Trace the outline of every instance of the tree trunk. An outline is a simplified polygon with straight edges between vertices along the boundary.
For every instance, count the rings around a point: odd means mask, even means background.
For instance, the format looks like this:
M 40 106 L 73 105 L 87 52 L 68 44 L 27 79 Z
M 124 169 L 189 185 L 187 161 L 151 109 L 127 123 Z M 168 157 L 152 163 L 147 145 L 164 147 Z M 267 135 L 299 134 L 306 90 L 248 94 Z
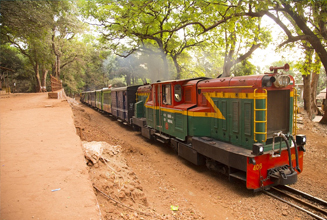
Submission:
M 168 80 L 169 78 L 169 71 L 167 58 L 166 54 L 163 53 L 161 57 L 162 57 L 164 70 L 162 78 L 164 80 Z
M 56 70 L 57 76 L 56 74 L 57 79 L 60 79 L 60 57 L 58 54 L 56 57 L 57 72 Z
M 158 46 L 158 49 L 159 47 L 161 53 L 161 57 L 163 61 L 163 71 L 164 71 L 161 76 L 158 76 L 162 78 L 162 80 L 167 80 L 169 79 L 169 75 L 168 75 L 169 73 L 168 68 L 167 53 L 166 55 L 165 51 L 163 47 L 163 43 L 162 39 L 158 38 L 153 39 L 157 42 Z
M 42 78 L 43 76 L 42 81 L 42 86 L 41 84 L 42 88 L 42 92 L 46 92 L 47 91 L 46 86 L 46 82 L 48 71 L 47 69 L 43 69 L 42 74 Z
M 227 33 L 225 29 L 225 35 L 226 49 L 224 61 L 223 72 L 222 77 L 226 77 L 230 76 L 231 69 L 234 64 L 235 59 L 233 59 L 233 58 L 235 51 L 236 35 L 235 30 L 231 33 L 229 37 L 231 41 L 231 43 L 230 45 L 227 43 L 228 41 Z M 228 51 L 229 45 L 230 47 L 229 53 Z
M 171 56 L 173 60 L 176 70 L 177 74 L 176 77 L 176 79 L 180 79 L 181 77 L 181 67 L 178 62 L 177 60 L 177 56 Z
M 54 64 L 52 64 L 52 71 L 51 75 L 55 77 L 56 77 L 56 59 Z
M 131 82 L 131 74 L 126 74 L 125 79 L 127 87 L 128 86 L 130 86 Z
M 41 90 L 41 81 L 39 71 L 39 65 L 36 61 L 36 63 L 34 67 L 35 74 L 36 78 L 36 92 L 40 92 Z
M 317 114 L 315 115 L 319 114 L 319 110 L 317 106 L 316 98 L 317 94 L 317 90 L 319 75 L 316 71 L 314 71 L 312 72 L 311 85 L 311 104 L 312 114 Z
M 312 101 L 311 96 L 312 98 L 311 91 L 311 73 L 313 50 L 312 50 L 307 47 L 305 47 L 305 61 L 303 69 L 303 76 L 302 74 L 303 79 L 303 83 L 304 87 L 303 91 L 304 109 L 307 113 L 310 120 L 312 120 L 312 106 L 311 108 Z M 302 44 L 306 46 L 307 43 L 305 42 Z
M 227 77 L 231 75 L 231 69 L 233 65 L 233 63 L 230 58 L 229 56 L 227 59 L 228 60 L 225 60 L 223 68 L 223 75 L 221 76 L 226 77 Z
M 304 88 L 303 92 L 304 106 L 304 110 L 306 110 L 308 115 L 309 119 L 312 120 L 311 103 L 311 95 L 310 78 L 310 74 L 306 74 L 308 75 L 302 75 L 303 79 Z

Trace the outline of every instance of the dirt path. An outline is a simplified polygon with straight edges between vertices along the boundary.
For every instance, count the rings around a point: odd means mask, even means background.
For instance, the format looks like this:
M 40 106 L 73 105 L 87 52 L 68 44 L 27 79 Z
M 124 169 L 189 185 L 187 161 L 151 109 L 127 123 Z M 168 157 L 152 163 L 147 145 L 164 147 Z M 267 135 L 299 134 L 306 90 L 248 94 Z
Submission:
M 97 194 L 101 209 L 105 219 L 227 219 L 312 219 L 311 217 L 291 207 L 260 193 L 254 194 L 246 189 L 243 183 L 235 181 L 229 182 L 227 177 L 210 171 L 203 167 L 197 167 L 179 157 L 168 147 L 155 142 L 151 142 L 144 138 L 139 133 L 132 130 L 112 119 L 84 105 L 75 105 L 73 109 L 76 125 L 83 141 L 104 141 L 112 145 L 121 147 L 122 153 L 115 155 L 126 161 L 127 167 L 123 168 L 135 174 L 136 181 L 142 189 L 147 205 L 132 201 L 128 193 L 118 201 L 131 207 L 144 210 L 150 215 L 146 216 L 127 209 L 115 202 L 109 201 L 100 194 Z M 327 127 L 313 126 L 309 129 L 309 123 L 301 127 L 308 129 L 300 130 L 299 133 L 306 133 L 308 137 L 307 151 L 304 163 L 304 172 L 300 175 L 298 183 L 292 186 L 327 200 L 327 189 L 325 183 L 327 179 L 326 161 L 327 143 Z M 119 199 L 119 188 L 115 187 L 114 179 L 107 178 L 112 171 L 104 164 L 100 163 L 96 166 L 90 166 L 90 173 L 92 181 L 102 190 L 113 197 Z M 171 211 L 171 205 L 178 206 L 178 211 Z M 134 183 L 125 185 L 133 188 Z
M 96 201 L 83 156 L 80 138 L 76 135 L 73 122 L 71 109 L 66 100 L 47 100 L 47 94 L 16 94 L 0 96 L 0 106 L 1 140 L 0 144 L 1 148 L 0 162 L 1 168 L 0 184 L 1 188 L 1 203 L 0 216 L 1 220 L 32 219 L 100 219 Z M 51 190 L 60 188 L 59 191 L 52 192 Z

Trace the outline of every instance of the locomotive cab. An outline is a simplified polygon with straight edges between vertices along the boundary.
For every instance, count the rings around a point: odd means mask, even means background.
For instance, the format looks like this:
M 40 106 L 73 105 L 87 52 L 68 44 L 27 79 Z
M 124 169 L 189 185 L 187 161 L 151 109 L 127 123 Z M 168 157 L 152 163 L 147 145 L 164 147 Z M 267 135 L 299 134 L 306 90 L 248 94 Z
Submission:
M 197 105 L 196 95 L 191 95 L 196 93 L 196 83 L 204 78 L 200 78 L 198 79 L 191 79 L 159 82 L 152 84 L 150 89 L 148 85 L 146 86 L 139 88 L 138 96 L 141 101 L 136 104 L 138 106 L 144 103 L 145 110 L 146 128 L 142 128 L 142 135 L 144 129 L 147 137 L 152 137 L 161 142 L 168 143 L 172 136 L 180 141 L 186 141 L 187 136 L 189 135 L 188 130 L 188 110 Z M 133 119 L 136 123 L 141 120 Z M 137 109 L 138 112 L 141 107 L 141 105 Z

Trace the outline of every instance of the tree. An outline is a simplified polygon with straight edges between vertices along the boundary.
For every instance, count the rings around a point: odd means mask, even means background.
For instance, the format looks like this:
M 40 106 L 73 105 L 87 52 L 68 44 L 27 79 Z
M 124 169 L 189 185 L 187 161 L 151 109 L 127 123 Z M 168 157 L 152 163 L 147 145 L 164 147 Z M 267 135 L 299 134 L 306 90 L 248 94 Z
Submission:
M 118 58 L 118 70 L 117 68 L 116 75 L 119 76 L 123 76 L 128 87 L 130 85 L 135 85 L 138 79 L 141 78 L 141 80 L 145 76 L 141 61 L 137 55 L 138 54 L 134 54 L 130 56 L 129 56 L 126 58 Z
M 45 66 L 45 64 L 49 59 L 49 48 L 46 43 L 49 36 L 48 28 L 52 21 L 52 8 L 57 4 L 46 1 L 29 1 L 2 1 L 0 9 L 1 37 L 3 43 L 9 43 L 17 47 L 22 54 L 26 56 L 33 67 L 36 83 L 36 92 L 41 90 L 40 66 Z
M 237 64 L 233 70 L 232 73 L 234 76 L 240 76 L 251 75 L 255 74 L 256 70 L 256 66 L 251 63 L 247 60 L 243 60 L 243 61 Z
M 230 76 L 231 70 L 233 66 L 244 61 L 250 57 L 253 52 L 261 46 L 266 47 L 271 40 L 270 32 L 260 27 L 260 18 L 255 18 L 249 19 L 240 17 L 238 20 L 228 22 L 225 29 L 225 54 L 224 56 L 225 58 L 223 70 L 223 76 Z
M 32 86 L 34 82 L 30 80 L 31 76 L 29 71 L 25 71 L 27 67 L 26 64 L 26 60 L 15 47 L 13 47 L 8 44 L 4 44 L 0 46 L 0 79 L 1 77 L 0 86 L 0 90 L 3 86 L 7 87 L 11 87 L 13 92 L 22 92 L 25 88 L 25 91 L 29 90 Z M 25 83 L 17 83 L 23 81 Z M 16 86 L 12 85 L 16 82 Z M 25 84 L 29 84 L 29 86 L 25 86 Z M 3 85 L 2 83 L 3 80 Z
M 53 71 L 52 69 L 53 75 L 60 79 L 60 70 L 77 59 L 78 53 L 76 53 L 76 45 L 74 39 L 75 36 L 83 31 L 83 27 L 81 22 L 77 17 L 78 15 L 73 3 L 68 5 L 64 4 L 59 8 L 57 8 L 58 13 L 54 16 L 54 20 L 52 28 L 51 42 L 52 50 L 55 56 L 55 61 L 53 65 Z
M 308 116 L 310 119 L 314 118 L 314 114 L 318 114 L 319 110 L 317 106 L 316 99 L 318 83 L 319 76 L 321 65 L 321 61 L 320 63 L 319 57 L 314 51 L 313 49 L 307 46 L 305 50 L 305 60 L 303 61 L 298 61 L 296 65 L 295 66 L 300 72 L 302 74 L 304 90 L 303 89 L 304 108 L 307 112 Z M 303 45 L 307 45 L 306 41 L 305 43 L 304 41 Z
M 102 64 L 103 80 L 104 83 L 108 88 L 109 84 L 109 80 L 114 77 L 113 76 L 114 71 L 117 69 L 117 62 L 116 55 L 115 57 L 112 53 L 108 54 L 106 58 L 103 62 Z
M 46 80 L 48 75 L 49 69 L 53 66 L 53 74 L 59 77 L 60 69 L 73 62 L 77 55 L 73 53 L 75 50 L 74 44 L 69 44 L 79 29 L 77 17 L 73 13 L 73 4 L 67 0 L 59 1 L 38 1 L 28 0 L 20 1 L 17 0 L 13 1 L 2 1 L 0 9 L 1 37 L 2 43 L 9 43 L 17 47 L 22 54 L 27 57 L 33 68 L 36 87 L 35 91 L 39 92 L 46 84 Z M 56 60 L 55 64 L 52 63 L 54 59 L 52 53 L 56 56 Z M 65 62 L 60 62 L 62 58 Z
M 326 19 L 327 13 L 327 2 L 323 1 L 305 0 L 307 1 L 289 1 L 283 0 L 270 3 L 264 6 L 259 2 L 255 2 L 254 7 L 258 11 L 260 11 L 260 16 L 263 12 L 277 23 L 282 29 L 286 35 L 287 38 L 280 44 L 280 47 L 297 42 L 307 42 L 316 53 L 325 69 L 327 71 L 327 53 L 326 49 L 327 33 L 326 25 L 327 21 Z M 326 113 L 320 122 L 321 123 L 327 124 L 327 115 Z M 306 103 L 312 103 L 310 100 L 312 95 L 309 93 L 306 98 Z M 310 58 L 310 55 L 306 53 L 306 57 Z M 307 109 L 311 109 L 311 107 L 306 107 Z
M 152 45 L 156 47 L 163 61 L 166 75 L 168 72 L 168 65 L 167 56 L 170 56 L 173 61 L 177 73 L 175 78 L 180 78 L 181 67 L 178 62 L 178 57 L 189 48 L 199 46 L 208 39 L 218 37 L 208 33 L 226 22 L 231 21 L 229 26 L 233 26 L 238 17 L 249 16 L 247 4 L 242 4 L 242 1 L 215 2 L 197 1 L 178 1 L 174 0 L 158 1 L 141 0 L 123 1 L 112 1 L 110 2 L 99 0 L 97 1 L 87 1 L 84 5 L 84 11 L 85 15 L 90 16 L 98 20 L 104 28 L 104 37 L 111 44 L 110 47 L 115 49 L 117 54 L 125 57 L 131 54 L 135 51 L 145 49 L 144 45 Z M 234 52 L 229 53 L 228 68 L 227 66 L 228 73 L 232 66 L 248 57 L 261 44 L 257 42 L 249 45 L 250 49 L 235 61 L 233 56 Z M 240 23 L 247 23 L 246 19 L 240 19 Z M 254 24 L 254 19 L 250 19 L 250 23 Z M 128 49 L 126 45 L 131 45 Z M 234 47 L 229 51 L 234 51 Z M 234 37 L 234 45 L 236 40 Z

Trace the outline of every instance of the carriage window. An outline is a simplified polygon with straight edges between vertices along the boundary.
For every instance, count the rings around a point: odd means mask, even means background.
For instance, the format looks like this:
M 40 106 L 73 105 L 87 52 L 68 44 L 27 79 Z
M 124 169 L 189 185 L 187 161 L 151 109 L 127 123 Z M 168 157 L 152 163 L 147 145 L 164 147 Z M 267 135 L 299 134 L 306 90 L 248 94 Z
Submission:
M 174 88 L 174 98 L 176 102 L 180 102 L 182 99 L 182 90 L 181 85 L 175 85 Z
M 163 104 L 170 105 L 171 103 L 171 85 L 163 85 L 162 88 L 163 92 L 162 90 L 162 96 Z

